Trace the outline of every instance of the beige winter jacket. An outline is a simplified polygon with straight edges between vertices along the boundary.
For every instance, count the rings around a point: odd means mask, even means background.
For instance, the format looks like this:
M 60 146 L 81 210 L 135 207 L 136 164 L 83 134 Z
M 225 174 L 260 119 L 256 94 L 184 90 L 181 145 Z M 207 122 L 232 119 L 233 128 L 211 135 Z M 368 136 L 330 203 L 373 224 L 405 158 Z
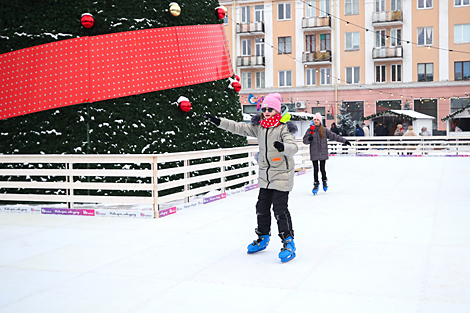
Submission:
M 219 127 L 226 130 L 239 135 L 256 137 L 258 138 L 259 150 L 258 158 L 259 172 L 258 185 L 260 188 L 273 189 L 281 191 L 292 191 L 295 172 L 295 165 L 293 157 L 299 149 L 291 132 L 295 132 L 296 128 L 293 123 L 282 124 L 278 127 L 264 128 L 259 124 L 259 120 L 250 124 L 243 122 L 236 122 L 222 118 Z M 274 147 L 275 140 L 284 143 L 284 151 L 280 152 Z

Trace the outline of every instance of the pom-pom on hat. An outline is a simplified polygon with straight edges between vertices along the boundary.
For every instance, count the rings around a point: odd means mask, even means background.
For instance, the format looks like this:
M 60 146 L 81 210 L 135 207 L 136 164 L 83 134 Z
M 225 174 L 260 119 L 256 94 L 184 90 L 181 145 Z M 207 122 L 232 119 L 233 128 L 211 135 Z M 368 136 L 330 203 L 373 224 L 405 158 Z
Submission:
M 281 111 L 281 105 L 282 99 L 280 94 L 278 93 L 270 93 L 272 94 L 268 94 L 264 99 L 262 104 L 262 108 L 272 108 L 278 112 L 280 113 Z
M 322 119 L 322 117 L 320 113 L 316 113 L 314 116 L 314 119 L 317 119 L 321 121 Z

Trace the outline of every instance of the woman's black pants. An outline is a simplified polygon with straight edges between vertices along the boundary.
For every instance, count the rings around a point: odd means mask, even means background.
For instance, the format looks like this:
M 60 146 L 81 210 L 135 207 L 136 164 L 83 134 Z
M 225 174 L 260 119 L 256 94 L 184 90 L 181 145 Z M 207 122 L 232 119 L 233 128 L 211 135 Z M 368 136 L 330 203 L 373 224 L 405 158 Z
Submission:
M 326 181 L 327 179 L 326 172 L 325 168 L 326 160 L 319 160 L 321 161 L 316 160 L 311 162 L 313 163 L 313 166 L 314 182 L 319 182 L 318 175 L 318 162 L 320 162 L 320 169 L 322 176 L 322 181 Z
M 260 188 L 258 199 L 256 206 L 257 222 L 258 226 L 255 232 L 260 236 L 270 234 L 271 220 L 271 205 L 278 225 L 279 236 L 284 239 L 290 236 L 294 237 L 294 233 L 292 227 L 292 222 L 290 214 L 288 210 L 288 200 L 289 192 L 270 189 Z

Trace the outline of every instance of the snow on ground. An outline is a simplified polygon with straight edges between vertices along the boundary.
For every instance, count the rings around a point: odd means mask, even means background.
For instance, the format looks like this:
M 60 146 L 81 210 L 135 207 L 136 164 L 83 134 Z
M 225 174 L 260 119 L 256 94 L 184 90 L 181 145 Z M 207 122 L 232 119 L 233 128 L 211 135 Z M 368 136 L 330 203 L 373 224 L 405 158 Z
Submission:
M 282 265 L 277 256 L 281 246 L 274 220 L 272 242 L 266 251 L 252 255 L 246 255 L 246 246 L 254 239 L 256 190 L 245 193 L 159 219 L 131 219 L 0 213 L 0 312 L 114 312 L 306 312 L 371 313 L 446 312 L 451 313 L 470 312 L 470 158 L 432 157 L 333 157 L 327 163 L 330 191 L 311 196 L 312 172 L 296 177 L 294 190 L 291 194 L 290 206 L 296 237 L 297 259 Z

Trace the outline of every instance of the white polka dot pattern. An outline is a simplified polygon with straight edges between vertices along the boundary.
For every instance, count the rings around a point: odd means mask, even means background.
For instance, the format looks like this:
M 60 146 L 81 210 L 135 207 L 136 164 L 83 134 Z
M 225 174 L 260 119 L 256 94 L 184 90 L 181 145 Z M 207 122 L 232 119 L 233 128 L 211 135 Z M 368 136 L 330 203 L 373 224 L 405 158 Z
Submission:
M 118 33 L 91 37 L 85 37 L 61 41 L 20 50 L 0 55 L 0 119 L 8 118 L 44 110 L 86 102 L 93 102 L 218 80 L 233 76 L 230 55 L 223 25 L 197 25 L 195 26 L 171 27 Z

